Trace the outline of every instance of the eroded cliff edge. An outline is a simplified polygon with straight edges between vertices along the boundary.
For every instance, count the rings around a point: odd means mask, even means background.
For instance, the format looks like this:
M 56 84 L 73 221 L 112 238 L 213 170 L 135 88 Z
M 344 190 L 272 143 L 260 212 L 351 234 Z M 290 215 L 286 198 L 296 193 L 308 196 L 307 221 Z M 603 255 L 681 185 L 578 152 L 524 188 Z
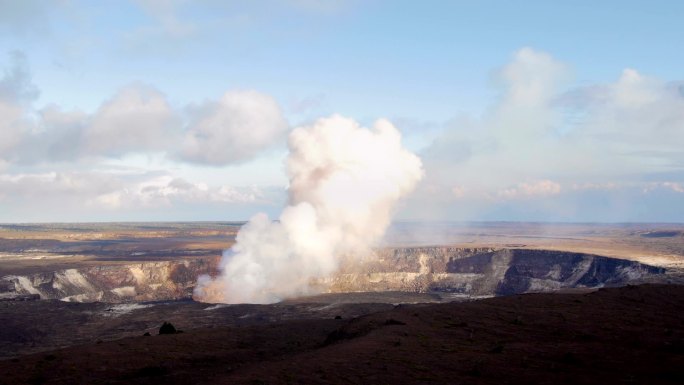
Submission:
M 435 292 L 447 298 L 476 298 L 530 292 L 547 292 L 566 288 L 615 286 L 645 282 L 665 282 L 670 278 L 666 269 L 630 261 L 587 254 L 547 250 L 492 248 L 435 247 L 421 247 L 383 248 L 375 251 L 375 257 L 360 265 L 343 266 L 336 275 L 313 282 L 321 291 L 334 293 L 399 291 L 410 292 Z M 216 274 L 219 262 L 218 256 L 169 261 L 154 261 L 76 268 L 22 275 L 8 275 L 0 278 L 0 298 L 36 298 L 83 302 L 117 302 L 150 301 L 190 298 L 198 276 L 205 274 Z
M 206 257 L 169 261 L 150 261 L 74 268 L 23 275 L 8 275 L 0 278 L 0 298 L 29 298 L 38 296 L 42 299 L 56 299 L 79 302 L 123 302 L 167 300 L 185 298 L 190 298 L 199 275 L 216 273 L 220 257 Z
M 630 261 L 587 254 L 547 250 L 483 248 L 435 247 L 414 247 L 410 248 L 388 248 L 377 251 L 378 259 L 365 265 L 365 273 L 352 269 L 344 270 L 327 281 L 332 292 L 361 291 L 407 291 L 451 293 L 457 296 L 492 296 L 531 292 L 545 292 L 566 288 L 616 286 L 631 283 L 666 279 L 666 269 Z

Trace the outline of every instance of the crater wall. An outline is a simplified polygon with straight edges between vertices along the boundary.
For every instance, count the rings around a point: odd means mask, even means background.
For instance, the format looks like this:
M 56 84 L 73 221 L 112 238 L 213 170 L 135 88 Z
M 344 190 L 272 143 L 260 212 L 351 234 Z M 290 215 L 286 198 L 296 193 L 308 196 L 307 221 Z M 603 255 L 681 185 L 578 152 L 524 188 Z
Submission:
M 28 295 L 38 296 L 42 299 L 56 299 L 79 302 L 120 302 L 164 300 L 190 298 L 198 276 L 217 272 L 219 257 L 169 261 L 154 261 L 85 267 L 38 273 L 27 275 L 10 275 L 0 278 L 0 299 L 23 298 L 32 298 Z
M 457 296 L 488 296 L 507 295 L 519 293 L 552 291 L 565 288 L 615 286 L 655 279 L 666 273 L 665 269 L 630 261 L 587 254 L 558 251 L 523 249 L 465 248 L 447 247 L 414 247 L 410 248 L 390 248 L 377 251 L 378 258 L 361 269 L 343 269 L 339 274 L 322 282 L 333 292 L 364 291 L 406 291 L 451 293 Z
M 344 266 L 334 276 L 312 282 L 322 292 L 334 293 L 399 291 L 403 292 L 436 293 L 448 298 L 473 298 L 531 292 L 552 291 L 567 288 L 590 288 L 662 280 L 666 273 L 666 269 L 630 261 L 579 253 L 530 249 L 437 247 L 425 247 L 384 248 L 375 251 L 376 257 L 360 265 Z M 0 299 L 57 299 L 80 302 L 115 302 L 151 301 L 190 298 L 198 277 L 203 274 L 216 275 L 220 257 L 204 257 L 184 260 L 166 261 L 155 261 L 77 268 L 23 275 L 10 275 L 0 278 Z

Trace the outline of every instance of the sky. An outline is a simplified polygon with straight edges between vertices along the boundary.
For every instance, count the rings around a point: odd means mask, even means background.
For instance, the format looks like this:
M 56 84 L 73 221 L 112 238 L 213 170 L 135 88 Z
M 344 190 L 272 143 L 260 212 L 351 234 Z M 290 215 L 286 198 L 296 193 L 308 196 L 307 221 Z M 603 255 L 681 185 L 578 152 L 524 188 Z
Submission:
M 249 2 L 209 0 L 78 1 L 0 0 L 0 222 L 154 221 L 177 220 L 246 220 L 259 211 L 276 217 L 288 200 L 285 166 L 288 132 L 337 114 L 370 128 L 378 119 L 387 119 L 401 132 L 404 146 L 421 158 L 426 175 L 411 196 L 401 201 L 393 216 L 398 220 L 443 221 L 481 220 L 579 222 L 684 222 L 684 2 L 675 1 L 430 1 L 258 0 Z

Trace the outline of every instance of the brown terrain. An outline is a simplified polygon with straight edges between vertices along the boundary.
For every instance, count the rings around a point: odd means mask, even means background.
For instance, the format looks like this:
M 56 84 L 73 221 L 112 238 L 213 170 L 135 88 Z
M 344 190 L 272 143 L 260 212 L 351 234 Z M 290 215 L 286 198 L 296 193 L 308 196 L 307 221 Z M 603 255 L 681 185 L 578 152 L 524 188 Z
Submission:
M 151 223 L 147 224 L 129 223 L 95 224 L 22 224 L 18 225 L 0 224 L 0 274 L 27 274 L 35 272 L 91 266 L 113 265 L 145 261 L 166 261 L 185 258 L 219 257 L 224 250 L 232 245 L 241 223 L 228 223 L 198 222 L 196 223 Z
M 528 223 L 506 222 L 483 222 L 479 223 L 447 223 L 426 225 L 422 224 L 406 223 L 395 225 L 388 235 L 388 243 L 395 246 L 401 245 L 444 244 L 466 247 L 501 247 L 552 250 L 585 253 L 630 260 L 658 266 L 684 268 L 684 224 L 659 223 L 594 224 L 572 223 Z
M 550 384 L 563 383 L 583 384 L 660 383 L 681 384 L 684 380 L 684 285 L 641 285 L 570 294 L 524 294 L 463 303 L 401 305 L 358 317 L 342 315 L 338 318 L 284 320 L 253 325 L 200 328 L 177 334 L 130 337 L 117 340 L 92 343 L 0 361 L 0 383 L 96 384 L 101 383 L 245 383 L 250 384 L 287 383 L 447 383 L 480 384 L 520 383 Z M 192 320 L 177 319 L 176 326 L 182 329 Z
M 372 260 L 362 266 L 343 266 L 338 275 L 315 282 L 325 294 L 268 305 L 216 305 L 192 301 L 192 290 L 199 274 L 216 274 L 221 253 L 232 244 L 241 223 L 148 223 L 0 225 L 0 384 L 37 383 L 448 383 L 684 383 L 684 239 L 684 225 L 665 224 L 405 223 L 394 226 Z M 170 322 L 183 333 L 157 335 L 164 321 Z

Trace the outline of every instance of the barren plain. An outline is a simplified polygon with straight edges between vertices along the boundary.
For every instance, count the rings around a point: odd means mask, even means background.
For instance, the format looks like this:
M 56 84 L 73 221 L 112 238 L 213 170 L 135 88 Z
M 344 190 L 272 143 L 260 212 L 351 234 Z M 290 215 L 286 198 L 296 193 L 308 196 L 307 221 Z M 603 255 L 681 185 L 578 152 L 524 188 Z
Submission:
M 684 225 L 666 224 L 413 223 L 394 224 L 372 261 L 361 266 L 343 266 L 336 276 L 314 282 L 324 294 L 290 299 L 271 305 L 227 305 L 193 302 L 192 291 L 199 274 L 216 274 L 223 251 L 232 245 L 241 223 L 139 223 L 0 225 L 0 383 L 484 383 L 619 382 L 681 383 L 684 347 L 684 293 Z M 184 333 L 157 336 L 161 324 L 168 320 Z

